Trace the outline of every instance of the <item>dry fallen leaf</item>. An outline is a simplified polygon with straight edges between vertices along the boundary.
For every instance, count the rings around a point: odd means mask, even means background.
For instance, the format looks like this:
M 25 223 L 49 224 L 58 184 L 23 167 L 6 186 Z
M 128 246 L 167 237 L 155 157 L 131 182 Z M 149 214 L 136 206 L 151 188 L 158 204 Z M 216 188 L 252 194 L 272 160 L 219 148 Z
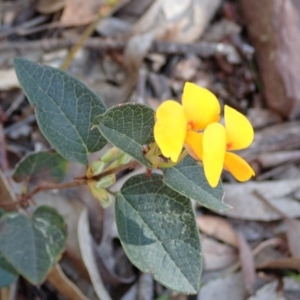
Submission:
M 258 192 L 254 191 L 255 196 L 268 206 L 269 206 L 269 208 L 275 212 L 283 218 L 286 226 L 287 235 L 287 239 L 290 251 L 292 256 L 295 257 L 300 257 L 300 242 L 299 244 L 300 236 L 300 221 L 296 220 L 295 220 L 291 218 L 278 208 L 273 205 L 269 200 Z
M 164 28 L 164 32 L 161 38 L 176 42 L 188 43 L 194 41 L 200 37 L 221 4 L 221 0 L 184 0 L 180 1 L 166 0 L 156 0 L 146 12 L 138 21 L 134 26 L 132 33 L 137 34 L 143 33 L 155 30 L 158 28 Z
M 266 127 L 272 125 L 277 124 L 282 122 L 282 119 L 279 114 L 277 114 L 267 109 L 265 109 L 256 107 L 254 108 L 249 108 L 247 111 L 247 117 L 251 123 L 254 129 L 257 129 Z
M 250 300 L 279 300 L 289 300 L 289 299 L 277 293 L 278 281 L 274 281 L 265 285 L 257 291 L 255 295 L 247 299 Z M 283 278 L 284 289 L 286 290 L 295 291 L 299 291 L 300 289 L 300 285 L 299 281 L 289 277 L 284 277 L 286 278 Z
M 228 266 L 237 260 L 238 256 L 236 249 L 224 244 L 222 244 L 212 239 L 205 236 L 202 236 L 202 250 L 204 262 L 204 268 L 206 271 L 211 270 L 216 270 L 221 269 Z
M 60 11 L 65 5 L 66 0 L 39 0 L 36 7 L 36 10 L 41 13 L 46 14 L 51 14 Z
M 300 160 L 300 150 L 295 150 L 293 151 L 282 151 L 266 153 L 263 153 L 257 156 L 256 161 L 258 161 L 260 165 L 264 168 L 268 168 L 275 167 L 279 165 L 288 163 L 289 162 L 296 162 Z
M 47 281 L 53 285 L 59 292 L 67 298 L 69 299 L 76 300 L 89 300 L 78 288 L 75 284 L 70 281 L 63 272 L 60 266 L 56 265 L 47 276 Z
M 79 218 L 78 229 L 78 236 L 79 244 L 83 260 L 88 271 L 94 288 L 97 295 L 101 300 L 111 300 L 110 296 L 106 290 L 97 267 L 97 263 L 94 255 L 93 244 L 93 239 L 90 233 L 89 228 L 88 214 L 86 209 L 83 209 Z
M 126 275 L 122 276 L 116 272 L 118 263 L 118 257 L 116 257 L 115 249 L 113 241 L 119 238 L 116 226 L 115 219 L 115 215 L 114 206 L 112 205 L 106 209 L 104 214 L 103 229 L 103 234 L 100 245 L 96 247 L 96 252 L 99 256 L 100 259 L 103 265 L 102 273 L 105 274 L 105 281 L 112 285 L 118 285 L 121 283 L 125 284 L 129 284 L 133 282 L 136 278 L 136 276 L 130 272 L 132 270 L 126 270 Z M 123 268 L 127 268 L 123 261 Z
M 224 184 L 225 197 L 224 202 L 233 207 L 233 209 L 218 213 L 220 214 L 239 219 L 263 221 L 269 221 L 281 219 L 282 217 L 269 208 L 266 204 L 262 203 L 253 193 L 254 190 L 258 191 L 262 195 L 270 200 L 271 203 L 283 212 L 290 217 L 300 217 L 300 205 L 299 201 L 295 201 L 292 196 L 292 194 L 297 192 L 300 188 L 299 179 L 295 179 L 293 180 L 267 181 L 259 182 L 252 182 L 232 184 Z
M 6 91 L 10 90 L 14 88 L 20 88 L 20 85 L 18 80 L 14 69 L 9 69 L 5 70 L 0 70 L 0 91 Z
M 214 300 L 218 299 L 231 300 L 240 300 L 245 299 L 247 293 L 245 289 L 242 274 L 240 273 L 230 274 L 210 281 L 201 288 L 197 300 Z
M 65 7 L 60 20 L 64 25 L 68 25 L 77 26 L 84 25 L 93 22 L 97 17 L 100 8 L 104 1 L 100 0 L 66 0 L 65 5 Z
M 242 234 L 238 233 L 239 252 L 239 256 L 241 264 L 242 272 L 246 289 L 249 293 L 249 294 L 253 294 L 255 281 L 255 268 L 253 255 L 251 251 L 251 249 L 249 245 Z
M 198 226 L 200 230 L 204 233 L 230 245 L 236 247 L 238 247 L 238 239 L 237 235 L 233 229 L 232 228 L 228 221 L 223 218 L 215 216 L 208 215 L 204 215 L 202 216 L 198 216 L 196 220 Z
M 297 119 L 297 121 L 284 122 L 271 126 L 266 127 L 258 131 L 256 131 L 255 135 L 254 140 L 250 147 L 245 150 L 241 151 L 243 157 L 248 160 L 252 160 L 256 158 L 258 154 L 261 154 L 271 152 L 280 151 L 295 150 L 299 150 L 300 144 L 299 133 L 300 127 L 300 123 Z
M 152 300 L 154 295 L 153 296 L 154 287 L 154 283 L 153 276 L 150 274 L 144 273 L 139 276 L 138 285 L 138 299 L 147 300 Z
M 287 232 L 287 238 L 290 252 L 293 257 L 300 257 L 300 222 L 299 220 L 295 220 L 290 218 L 286 218 L 285 221 Z

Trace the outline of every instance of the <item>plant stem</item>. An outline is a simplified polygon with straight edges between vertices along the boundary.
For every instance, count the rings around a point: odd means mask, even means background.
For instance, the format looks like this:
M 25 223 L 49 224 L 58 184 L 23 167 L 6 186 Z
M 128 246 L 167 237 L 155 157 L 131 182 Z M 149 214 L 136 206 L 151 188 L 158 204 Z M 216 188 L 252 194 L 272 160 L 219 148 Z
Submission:
M 36 194 L 42 191 L 47 191 L 57 189 L 63 189 L 81 186 L 86 185 L 88 181 L 93 180 L 98 181 L 102 178 L 107 176 L 111 174 L 116 174 L 124 170 L 128 169 L 132 169 L 139 165 L 138 161 L 133 161 L 128 163 L 114 168 L 103 172 L 100 174 L 88 179 L 86 177 L 69 182 L 65 183 L 58 184 L 50 183 L 44 184 L 37 186 L 32 190 L 30 192 L 20 196 L 20 197 L 17 201 L 13 202 L 10 201 L 0 202 L 0 207 L 8 207 L 12 206 L 21 205 L 27 206 L 29 201 L 31 201 L 31 198 Z
M 136 161 L 132 161 L 128 163 L 111 169 L 107 170 L 103 172 L 98 175 L 92 177 L 91 179 L 97 181 L 98 181 L 102 178 L 112 174 L 116 174 L 124 170 L 128 169 L 132 169 L 138 166 L 139 164 L 140 163 Z
M 79 179 L 81 180 L 77 180 L 70 182 L 58 184 L 53 184 L 49 183 L 35 187 L 32 191 L 24 195 L 25 198 L 30 199 L 32 196 L 41 191 L 46 191 L 56 189 L 63 189 L 81 186 L 81 185 L 85 185 L 87 182 L 87 180 L 85 179 Z

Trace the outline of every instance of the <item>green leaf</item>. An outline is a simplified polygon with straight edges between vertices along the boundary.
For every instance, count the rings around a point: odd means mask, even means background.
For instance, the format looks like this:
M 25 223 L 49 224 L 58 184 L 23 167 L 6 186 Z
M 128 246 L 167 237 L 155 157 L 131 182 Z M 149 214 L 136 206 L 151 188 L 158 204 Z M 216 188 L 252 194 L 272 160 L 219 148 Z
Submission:
M 115 146 L 122 150 L 126 153 L 133 157 L 142 164 L 150 168 L 152 167 L 144 156 L 143 151 L 143 146 L 154 141 L 153 130 L 155 121 L 154 118 L 154 111 L 149 107 L 145 105 L 134 103 L 127 103 L 129 104 L 118 105 L 107 110 L 106 113 L 95 118 L 94 123 L 100 131 L 103 136 Z
M 48 206 L 40 206 L 34 213 L 31 219 L 20 213 L 7 213 L 0 218 L 0 253 L 4 258 L 14 269 L 28 280 L 34 284 L 38 284 L 42 282 L 48 273 L 60 257 L 65 247 L 67 234 L 66 225 L 61 215 L 58 214 L 56 210 Z
M 35 109 L 37 122 L 41 131 L 53 147 L 64 157 L 69 161 L 78 162 L 84 164 L 88 163 L 87 154 L 99 150 L 107 143 L 97 130 L 91 130 L 91 122 L 94 117 L 105 112 L 106 107 L 99 97 L 80 81 L 69 74 L 58 69 L 47 66 L 42 66 L 33 62 L 17 57 L 14 61 L 14 65 L 18 79 L 30 103 Z
M 204 171 L 202 167 L 199 163 L 189 156 L 186 156 L 180 163 L 175 166 L 171 168 L 167 168 L 163 170 L 165 176 L 164 181 L 167 186 L 181 194 L 191 199 L 195 200 L 200 204 L 210 209 L 217 211 L 228 210 L 230 207 L 223 202 L 224 195 L 221 180 L 216 188 L 212 188 L 208 183 L 205 177 Z
M 57 153 L 45 152 L 39 152 L 37 153 L 31 153 L 23 158 L 18 164 L 15 169 L 12 177 L 16 182 L 20 182 L 25 180 L 34 175 L 39 175 L 47 173 L 54 181 L 59 182 L 63 180 L 66 173 L 68 164 L 66 160 L 62 156 Z
M 8 286 L 17 280 L 18 275 L 17 273 L 9 264 L 0 253 L 0 289 L 4 287 Z M 0 207 L 0 218 L 5 214 L 4 209 L 3 211 Z
M 150 178 L 143 174 L 130 178 L 124 185 L 119 193 L 117 194 L 115 207 L 116 213 L 116 221 L 121 242 L 124 249 L 131 262 L 144 272 L 151 272 L 156 280 L 171 289 L 183 293 L 197 293 L 200 285 L 200 280 L 202 268 L 200 240 L 190 200 L 164 185 L 161 175 L 153 174 Z
M 18 277 L 18 274 L 4 258 L 0 253 L 0 289 L 2 288 L 10 285 L 16 281 Z

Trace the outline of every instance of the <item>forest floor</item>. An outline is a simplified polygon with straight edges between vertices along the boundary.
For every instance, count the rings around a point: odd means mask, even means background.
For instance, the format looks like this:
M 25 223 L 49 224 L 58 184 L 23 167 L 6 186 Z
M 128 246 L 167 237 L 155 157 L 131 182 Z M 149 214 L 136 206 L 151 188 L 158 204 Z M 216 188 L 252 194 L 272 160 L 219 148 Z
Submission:
M 300 7 L 294 0 L 283 1 L 281 10 L 269 1 L 251 0 L 187 0 L 181 1 L 159 0 L 122 0 L 116 1 L 94 0 L 1 0 L 0 6 L 0 155 L 1 181 L 6 179 L 17 192 L 20 187 L 9 178 L 19 159 L 29 153 L 49 149 L 49 145 L 37 126 L 33 108 L 29 105 L 17 79 L 13 66 L 13 59 L 20 56 L 35 62 L 66 70 L 81 80 L 105 101 L 108 107 L 129 101 L 147 104 L 155 109 L 166 99 L 180 100 L 184 83 L 189 81 L 211 90 L 223 105 L 228 104 L 246 115 L 256 131 L 253 145 L 240 153 L 255 170 L 256 176 L 245 184 L 237 183 L 229 173 L 223 172 L 225 202 L 234 208 L 226 212 L 216 213 L 195 204 L 195 213 L 201 236 L 204 266 L 200 292 L 196 295 L 181 295 L 168 290 L 154 280 L 151 275 L 141 273 L 130 263 L 121 247 L 114 224 L 113 207 L 104 210 L 83 188 L 56 193 L 39 193 L 34 199 L 37 204 L 46 203 L 54 206 L 67 220 L 69 233 L 67 248 L 60 263 L 61 271 L 66 275 L 59 277 L 59 283 L 49 277 L 39 288 L 21 278 L 11 286 L 1 290 L 0 299 L 99 299 L 98 277 L 102 278 L 105 288 L 114 300 L 190 299 L 207 300 L 265 300 L 280 299 L 295 300 L 300 298 L 300 214 L 300 102 L 297 90 L 300 85 L 300 61 L 296 54 L 300 40 L 300 29 L 295 24 L 300 22 Z M 97 265 L 92 273 L 83 256 L 88 254 L 80 251 L 77 231 L 83 211 L 88 212 L 89 218 L 91 248 Z M 68 175 L 69 179 L 85 171 L 82 166 L 70 164 Z M 76 44 L 78 49 L 73 56 L 69 52 Z M 85 37 L 83 44 L 78 42 Z M 87 35 L 88 25 L 91 29 Z

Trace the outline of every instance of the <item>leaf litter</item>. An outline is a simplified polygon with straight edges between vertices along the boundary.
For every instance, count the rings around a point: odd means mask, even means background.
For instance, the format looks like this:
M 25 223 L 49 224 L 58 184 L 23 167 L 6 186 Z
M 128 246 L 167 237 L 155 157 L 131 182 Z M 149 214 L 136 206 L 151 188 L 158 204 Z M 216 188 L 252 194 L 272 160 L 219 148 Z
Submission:
M 197 298 L 206 300 L 219 298 L 233 300 L 252 299 L 272 299 L 280 295 L 289 299 L 294 295 L 299 296 L 300 287 L 294 279 L 285 276 L 288 270 L 299 271 L 300 267 L 300 227 L 299 180 L 300 176 L 299 137 L 299 114 L 297 85 L 288 83 L 298 82 L 297 71 L 299 64 L 285 36 L 279 48 L 279 64 L 284 72 L 266 72 L 269 56 L 283 31 L 296 32 L 295 25 L 300 15 L 299 7 L 293 0 L 287 0 L 283 11 L 283 22 L 279 28 L 278 6 L 271 10 L 271 2 L 256 0 L 231 1 L 223 0 L 206 1 L 186 0 L 176 4 L 168 0 L 133 0 L 129 1 L 117 1 L 113 9 L 105 12 L 106 18 L 100 21 L 92 34 L 73 58 L 68 71 L 85 82 L 98 95 L 102 96 L 108 107 L 125 100 L 148 104 L 155 109 L 166 98 L 180 99 L 184 81 L 189 80 L 214 91 L 223 104 L 229 104 L 248 115 L 256 130 L 255 140 L 250 149 L 241 153 L 243 157 L 250 161 L 256 172 L 256 178 L 245 184 L 236 183 L 224 172 L 224 202 L 234 208 L 217 214 L 195 204 L 196 219 L 200 232 L 204 234 L 202 239 L 205 267 L 202 287 Z M 11 190 L 7 169 L 12 170 L 21 157 L 35 150 L 49 150 L 49 145 L 37 128 L 33 114 L 24 98 L 20 98 L 19 84 L 12 72 L 12 60 L 17 54 L 31 60 L 58 66 L 71 45 L 73 47 L 82 35 L 82 25 L 87 25 L 94 21 L 99 11 L 107 9 L 105 1 L 86 0 L 50 1 L 39 1 L 31 5 L 26 1 L 17 0 L 0 3 L 0 79 L 0 117 L 2 124 L 0 144 L 6 155 L 0 155 L 1 175 L 1 201 L 12 202 L 16 200 Z M 107 217 L 102 209 L 85 198 L 83 202 L 74 205 L 74 193 L 64 194 L 68 201 L 61 200 L 62 195 L 50 193 L 42 198 L 56 208 L 67 220 L 69 233 L 68 246 L 61 265 L 69 279 L 63 279 L 62 289 L 53 281 L 49 280 L 42 288 L 46 295 L 54 287 L 56 293 L 53 299 L 59 299 L 60 293 L 67 297 L 86 297 L 92 300 L 104 291 L 119 300 L 130 288 L 137 287 L 128 299 L 156 299 L 170 293 L 157 283 L 153 283 L 134 270 L 122 252 L 115 229 L 106 229 L 113 224 L 113 214 Z M 90 255 L 84 254 L 80 251 L 77 232 L 79 219 L 85 219 L 82 226 L 90 240 L 86 242 Z M 14 126 L 28 126 L 29 131 L 13 136 Z M 265 44 L 260 40 L 261 32 L 267 33 L 270 38 Z M 272 13 L 258 19 L 257 14 L 264 12 L 263 6 Z M 101 278 L 106 286 L 100 292 L 98 283 Z M 90 230 L 87 215 L 80 217 L 85 209 L 89 210 Z M 80 287 L 81 292 L 72 287 L 71 279 Z M 22 297 L 24 292 L 21 286 L 17 296 Z M 268 283 L 275 276 L 279 276 L 279 280 Z M 93 266 L 84 260 L 94 259 Z M 269 202 L 261 201 L 255 192 Z M 266 27 L 256 20 L 266 21 Z M 71 294 L 65 292 L 71 284 Z M 5 208 L 14 210 L 14 204 Z M 77 11 L 80 4 L 80 19 Z M 39 205 L 40 199 L 35 199 Z

